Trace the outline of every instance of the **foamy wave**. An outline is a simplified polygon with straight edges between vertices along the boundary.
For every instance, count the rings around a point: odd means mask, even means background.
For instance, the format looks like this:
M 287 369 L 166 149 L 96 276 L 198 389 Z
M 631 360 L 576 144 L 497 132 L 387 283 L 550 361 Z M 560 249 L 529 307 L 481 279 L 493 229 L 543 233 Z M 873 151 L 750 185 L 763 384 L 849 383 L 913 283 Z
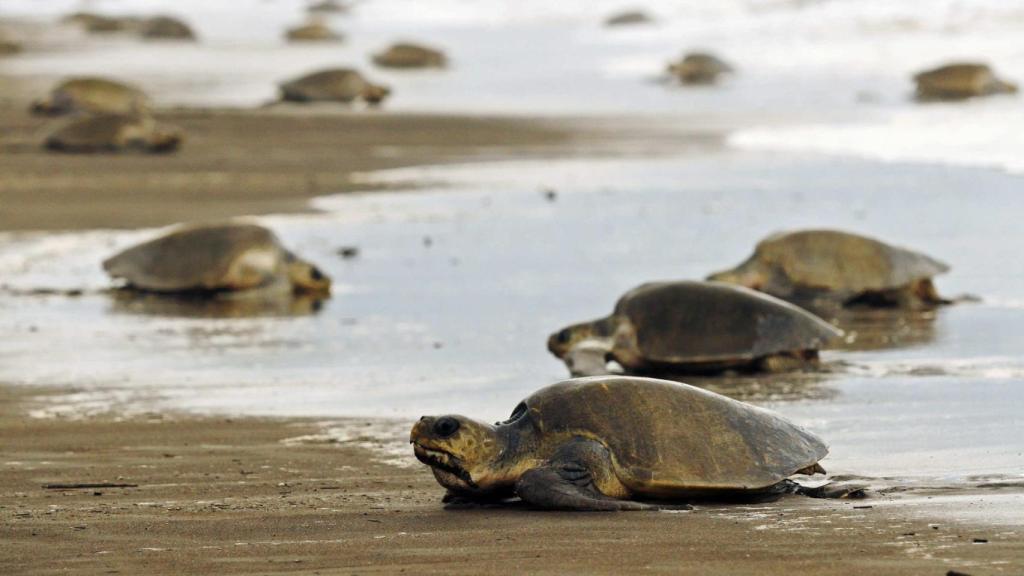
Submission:
M 855 375 L 873 378 L 904 377 L 954 377 L 993 380 L 1011 380 L 1024 379 L 1024 365 L 1019 358 L 1003 357 L 983 357 L 979 358 L 935 359 L 925 359 L 918 361 L 886 361 L 882 360 L 849 366 L 849 372 Z
M 1024 158 L 1019 154 L 1024 147 L 1024 132 L 1018 128 L 1024 124 L 1024 112 L 1014 98 L 997 98 L 987 102 L 921 106 L 893 114 L 887 121 L 868 124 L 828 124 L 743 130 L 731 135 L 727 142 L 736 148 L 812 152 L 855 156 L 891 162 L 914 162 L 1001 168 L 1016 173 L 1024 172 Z

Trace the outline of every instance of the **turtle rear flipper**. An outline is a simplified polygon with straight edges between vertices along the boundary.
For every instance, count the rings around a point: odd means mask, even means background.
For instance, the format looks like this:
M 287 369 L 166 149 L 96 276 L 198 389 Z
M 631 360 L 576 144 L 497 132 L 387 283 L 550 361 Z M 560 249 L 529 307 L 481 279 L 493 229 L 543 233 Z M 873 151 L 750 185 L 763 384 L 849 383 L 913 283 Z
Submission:
M 785 482 L 791 482 L 793 493 L 817 499 L 863 499 L 868 497 L 868 489 L 866 485 L 862 484 L 843 482 L 829 482 L 823 485 L 811 488 L 803 486 L 795 482 L 787 481 Z

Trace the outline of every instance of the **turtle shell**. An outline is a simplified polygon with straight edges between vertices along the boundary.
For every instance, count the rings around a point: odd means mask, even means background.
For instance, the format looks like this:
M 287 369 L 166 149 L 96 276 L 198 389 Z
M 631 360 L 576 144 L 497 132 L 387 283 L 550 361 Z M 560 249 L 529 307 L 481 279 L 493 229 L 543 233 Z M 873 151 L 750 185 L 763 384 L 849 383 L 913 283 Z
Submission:
M 273 232 L 259 225 L 230 223 L 184 227 L 168 234 L 130 248 L 106 260 L 102 266 L 112 277 L 123 279 L 132 287 L 143 290 L 159 292 L 242 290 L 263 286 L 280 277 L 285 257 L 285 252 Z
M 891 245 L 861 235 L 829 230 L 807 230 L 774 235 L 759 243 L 752 258 L 769 270 L 775 281 L 782 280 L 795 292 L 831 292 L 852 297 L 866 292 L 889 290 L 905 286 L 919 280 L 928 279 L 948 271 L 947 265 L 924 254 Z
M 351 102 L 359 98 L 363 93 L 367 83 L 364 77 L 356 70 L 339 68 L 319 71 L 282 84 L 281 87 L 282 99 L 295 102 L 330 101 Z
M 61 112 L 83 111 L 91 113 L 120 114 L 129 115 L 145 111 L 148 103 L 146 95 L 137 88 L 118 82 L 102 78 L 85 77 L 71 79 L 63 82 L 54 89 L 51 96 L 51 104 L 54 109 Z
M 828 452 L 826 444 L 818 437 L 774 413 L 689 385 L 647 378 L 606 376 L 569 380 L 541 389 L 525 400 L 526 413 L 539 433 L 541 447 L 552 449 L 568 437 L 579 436 L 596 440 L 608 448 L 619 479 L 632 491 L 640 495 L 669 497 L 686 491 L 719 490 L 748 490 L 768 487 L 820 461 Z
M 638 352 L 648 362 L 679 365 L 744 361 L 780 353 L 820 349 L 841 333 L 822 319 L 800 308 L 771 296 L 738 286 L 715 282 L 680 281 L 650 283 L 639 286 L 622 296 L 616 306 L 613 314 L 628 319 L 635 330 Z

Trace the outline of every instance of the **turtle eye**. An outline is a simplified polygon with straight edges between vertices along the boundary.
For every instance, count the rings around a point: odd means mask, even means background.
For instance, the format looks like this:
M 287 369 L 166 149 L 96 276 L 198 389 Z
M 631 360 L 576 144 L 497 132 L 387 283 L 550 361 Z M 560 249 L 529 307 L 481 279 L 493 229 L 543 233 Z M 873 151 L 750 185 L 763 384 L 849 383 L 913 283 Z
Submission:
M 324 275 L 320 272 L 318 268 L 315 267 L 311 267 L 310 274 L 311 278 L 315 281 L 319 281 L 323 279 Z
M 571 338 L 571 331 L 567 328 L 562 330 L 557 334 L 556 338 L 558 342 L 564 344 L 569 342 Z
M 437 436 L 441 438 L 447 438 L 453 435 L 460 428 L 460 423 L 456 419 L 449 417 L 442 417 L 435 422 L 434 427 L 434 431 Z

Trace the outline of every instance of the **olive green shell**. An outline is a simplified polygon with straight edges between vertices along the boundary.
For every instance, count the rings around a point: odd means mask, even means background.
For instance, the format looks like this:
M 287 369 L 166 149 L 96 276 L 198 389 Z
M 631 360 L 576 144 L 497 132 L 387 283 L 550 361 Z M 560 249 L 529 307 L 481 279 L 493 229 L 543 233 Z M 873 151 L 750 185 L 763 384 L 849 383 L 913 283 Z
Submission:
M 258 224 L 224 224 L 187 226 L 130 248 L 106 260 L 102 265 L 109 275 L 126 281 L 129 286 L 142 290 L 160 292 L 243 290 L 266 285 L 281 276 L 287 253 L 283 249 L 274 233 Z M 244 256 L 251 259 L 246 263 L 255 273 L 241 283 L 231 275 L 232 268 Z
M 629 320 L 635 330 L 638 351 L 647 362 L 681 365 L 751 360 L 778 353 L 820 349 L 840 334 L 834 327 L 811 313 L 768 295 L 730 284 L 710 282 L 681 281 L 650 283 L 642 285 L 621 296 L 612 315 Z
M 377 66 L 389 68 L 440 68 L 446 66 L 447 60 L 443 52 L 429 47 L 407 43 L 398 43 L 381 52 L 374 55 L 372 59 Z
M 758 489 L 770 486 L 820 461 L 828 452 L 826 444 L 818 437 L 773 413 L 690 385 L 646 378 L 606 376 L 569 380 L 542 389 L 524 400 L 528 414 L 539 433 L 542 451 L 553 451 L 553 447 L 544 444 L 564 442 L 567 437 L 580 436 L 596 440 L 609 448 L 618 478 L 635 494 L 653 496 L 671 496 L 685 491 Z
M 301 102 L 325 101 L 352 102 L 361 97 L 368 83 L 364 77 L 357 71 L 351 69 L 341 68 L 320 71 L 283 83 L 280 87 L 282 99 L 286 101 Z
M 950 268 L 945 264 L 924 254 L 851 233 L 828 230 L 807 230 L 774 235 L 759 243 L 750 259 L 739 267 L 754 266 L 766 273 L 767 283 L 760 289 L 783 298 L 800 293 L 829 292 L 844 300 L 868 292 L 891 290 L 947 272 Z
M 1017 86 L 1009 82 L 999 79 L 988 65 L 977 63 L 953 63 L 919 73 L 914 76 L 917 87 L 916 97 L 923 100 L 956 100 L 1003 93 L 1017 93 Z
M 89 113 L 116 114 L 126 115 L 142 113 L 148 108 L 148 97 L 136 87 L 119 82 L 99 77 L 83 77 L 66 80 L 53 89 L 49 102 L 49 113 L 67 113 L 80 111 Z

